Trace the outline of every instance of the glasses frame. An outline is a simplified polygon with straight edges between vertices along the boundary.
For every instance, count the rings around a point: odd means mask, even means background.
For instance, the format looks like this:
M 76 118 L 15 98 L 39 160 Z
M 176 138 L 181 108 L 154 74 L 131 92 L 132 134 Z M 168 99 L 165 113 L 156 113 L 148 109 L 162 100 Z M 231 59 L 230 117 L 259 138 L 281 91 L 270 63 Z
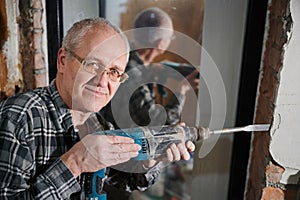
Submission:
M 83 65 L 81 66 L 85 66 L 86 62 L 87 64 L 86 60 L 77 55 L 76 53 L 71 50 L 67 48 L 64 48 L 66 52 L 67 52 L 72 56 L 78 61 Z M 117 78 L 121 78 L 117 81 L 115 81 L 110 78 L 110 74 L 109 76 L 109 79 L 114 82 L 118 82 L 123 83 L 129 78 L 128 74 L 125 72 L 121 73 L 123 74 L 119 74 Z M 102 67 L 104 68 L 103 72 L 108 70 L 110 69 L 103 66 Z M 82 67 L 82 68 L 86 71 L 84 67 Z

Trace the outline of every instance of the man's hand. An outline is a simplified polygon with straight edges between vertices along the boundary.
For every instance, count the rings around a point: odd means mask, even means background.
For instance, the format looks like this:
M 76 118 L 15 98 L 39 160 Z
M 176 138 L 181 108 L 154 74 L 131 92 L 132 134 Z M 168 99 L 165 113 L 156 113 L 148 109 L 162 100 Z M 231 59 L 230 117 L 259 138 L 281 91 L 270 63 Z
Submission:
M 188 160 L 190 159 L 190 155 L 189 152 L 193 152 L 195 150 L 195 146 L 191 141 L 187 141 L 185 144 L 183 143 L 174 144 L 174 143 L 170 145 L 170 146 L 166 151 L 166 156 L 164 159 L 164 160 L 169 162 L 178 161 L 182 159 L 183 160 Z
M 61 159 L 71 171 L 75 177 L 79 176 L 82 172 L 94 172 L 106 167 L 114 165 L 128 161 L 129 159 L 137 156 L 140 149 L 140 145 L 134 144 L 134 140 L 130 138 L 126 137 L 116 136 L 92 135 L 86 135 L 81 141 L 77 143 L 67 152 L 61 156 Z
M 188 160 L 190 159 L 190 155 L 189 152 L 193 152 L 195 150 L 195 146 L 193 142 L 189 141 L 185 142 L 187 143 L 182 142 L 177 144 L 171 144 L 169 148 L 166 151 L 166 156 L 157 160 L 149 160 L 144 162 L 144 166 L 147 168 L 150 168 L 154 166 L 157 162 L 161 161 L 172 162 L 181 160 Z

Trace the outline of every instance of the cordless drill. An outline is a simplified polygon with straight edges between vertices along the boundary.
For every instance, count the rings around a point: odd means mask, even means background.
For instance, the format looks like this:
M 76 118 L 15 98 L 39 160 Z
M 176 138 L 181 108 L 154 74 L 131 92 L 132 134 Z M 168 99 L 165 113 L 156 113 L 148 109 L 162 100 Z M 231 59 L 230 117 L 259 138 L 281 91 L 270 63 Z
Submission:
M 173 143 L 177 144 L 178 143 L 188 141 L 193 141 L 193 142 L 201 140 L 209 135 L 209 131 L 204 131 L 204 129 L 199 129 L 195 127 L 190 127 L 184 126 L 175 125 L 171 126 L 166 126 L 144 127 L 140 127 L 127 129 L 109 130 L 97 132 L 94 134 L 107 135 L 114 135 L 128 137 L 132 138 L 137 145 L 138 143 L 141 147 L 141 151 L 140 149 L 138 156 L 133 159 L 137 160 L 152 160 L 164 155 L 167 148 Z
M 95 134 L 100 135 L 114 135 L 128 137 L 132 138 L 137 145 L 138 143 L 141 147 L 137 157 L 133 158 L 135 160 L 151 160 L 159 157 L 164 155 L 168 147 L 173 143 L 178 143 L 186 141 L 199 141 L 208 137 L 210 133 L 208 130 L 200 128 L 182 126 L 176 125 L 171 126 L 142 127 L 126 129 L 108 130 L 96 132 Z M 86 200 L 106 200 L 106 194 L 101 191 L 97 190 L 99 184 L 103 186 L 102 179 L 105 175 L 105 171 L 103 169 L 94 173 L 90 182 L 88 188 L 86 192 Z

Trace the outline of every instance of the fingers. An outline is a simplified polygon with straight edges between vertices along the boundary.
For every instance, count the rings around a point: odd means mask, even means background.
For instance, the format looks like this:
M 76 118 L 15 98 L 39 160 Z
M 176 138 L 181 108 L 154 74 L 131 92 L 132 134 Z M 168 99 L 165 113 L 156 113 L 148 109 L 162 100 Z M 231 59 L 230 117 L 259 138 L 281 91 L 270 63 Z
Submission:
M 127 161 L 131 158 L 136 157 L 138 154 L 138 152 L 121 152 L 117 153 L 113 153 L 111 159 L 111 160 L 115 160 L 116 164 L 121 163 Z
M 186 126 L 185 122 L 179 122 L 178 125 L 182 126 Z
M 138 152 L 141 148 L 141 146 L 137 144 L 132 143 L 130 144 L 126 144 L 122 143 L 124 144 L 112 144 L 110 151 L 111 152 L 117 153 L 128 152 Z
M 135 144 L 133 139 L 128 137 L 118 136 L 107 136 L 110 142 L 112 143 L 109 149 L 107 149 L 111 152 L 116 153 L 125 153 L 124 155 L 128 155 L 130 154 L 125 154 L 128 152 L 138 152 L 141 148 L 141 146 L 137 144 Z
M 128 160 L 137 156 L 139 151 L 142 147 L 139 145 L 134 143 L 134 140 L 128 137 L 116 136 L 94 135 L 88 135 L 82 139 L 80 143 L 82 144 L 82 153 L 79 152 L 78 149 L 74 149 L 75 151 L 74 153 L 77 155 L 83 154 L 83 158 L 80 160 L 84 160 L 85 162 L 80 161 L 79 163 L 82 165 L 85 172 L 90 172 L 96 169 L 107 167 L 128 161 Z
M 179 150 L 178 145 L 176 146 L 175 144 L 171 144 L 170 147 L 172 153 L 173 161 L 179 161 L 181 157 L 181 154 Z
M 162 159 L 165 161 L 172 162 L 173 160 L 173 156 L 172 151 L 169 147 L 166 151 L 166 158 Z
M 134 142 L 135 141 L 131 138 L 122 136 L 106 136 L 112 143 L 119 144 L 124 143 L 133 144 Z
M 189 160 L 190 159 L 190 155 L 186 147 L 183 143 L 179 143 L 177 146 L 178 149 L 183 160 Z
M 181 159 L 185 160 L 189 160 L 190 159 L 190 155 L 189 152 L 191 152 L 195 150 L 195 145 L 190 141 L 189 141 L 185 143 L 187 144 L 181 143 L 175 144 L 171 144 L 169 148 L 167 149 L 166 153 L 166 157 L 164 160 L 171 162 L 175 161 L 179 161 Z
M 192 152 L 195 150 L 195 146 L 193 142 L 189 141 L 187 141 L 185 145 L 185 146 L 187 149 L 187 151 Z

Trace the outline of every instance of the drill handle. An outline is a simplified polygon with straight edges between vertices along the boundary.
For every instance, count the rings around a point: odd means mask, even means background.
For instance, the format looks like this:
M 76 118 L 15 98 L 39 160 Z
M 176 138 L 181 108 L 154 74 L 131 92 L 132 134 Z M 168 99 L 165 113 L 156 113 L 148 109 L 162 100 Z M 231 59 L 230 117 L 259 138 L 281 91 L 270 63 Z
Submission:
M 106 169 L 102 169 L 98 171 L 93 173 L 90 173 L 86 181 L 87 181 L 86 188 L 85 187 L 86 196 L 85 200 L 107 200 L 106 192 L 102 191 L 103 185 L 103 179 L 105 176 Z

